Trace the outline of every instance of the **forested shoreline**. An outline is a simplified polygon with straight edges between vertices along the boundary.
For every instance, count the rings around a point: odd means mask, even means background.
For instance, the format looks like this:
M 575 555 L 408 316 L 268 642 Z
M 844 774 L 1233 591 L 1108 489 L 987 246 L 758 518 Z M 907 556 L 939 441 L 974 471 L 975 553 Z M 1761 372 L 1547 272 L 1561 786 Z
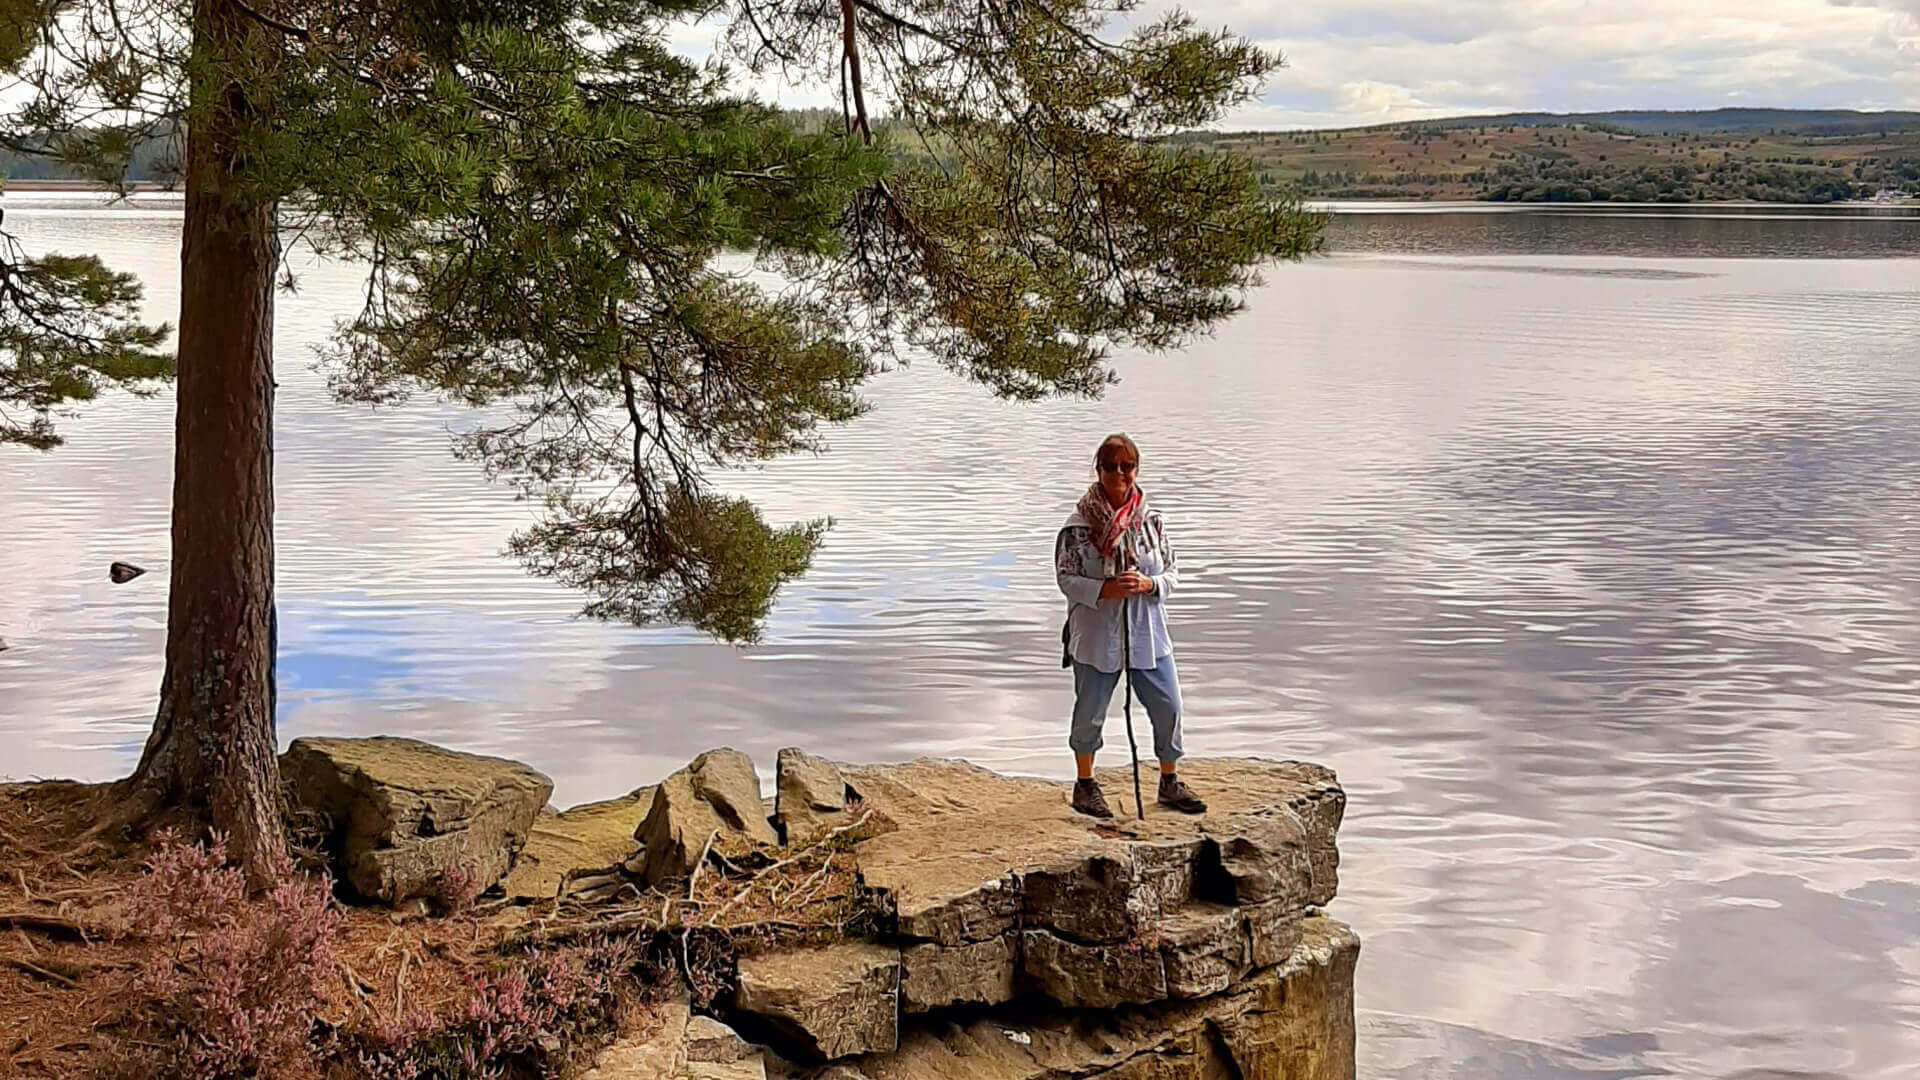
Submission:
M 1681 203 L 1736 201 L 1813 204 L 1882 198 L 1920 198 L 1920 114 L 1877 114 L 1774 110 L 1724 110 L 1714 113 L 1615 113 L 1560 117 L 1546 114 L 1440 120 L 1365 128 L 1307 131 L 1188 132 L 1168 141 L 1247 159 L 1265 191 L 1324 199 L 1467 200 L 1518 202 L 1626 202 Z M 161 137 L 138 146 L 126 179 L 138 186 L 173 187 L 178 177 L 178 139 Z M 0 173 L 19 186 L 86 178 L 52 161 L 0 152 Z M 873 129 L 891 135 L 896 154 L 941 158 L 941 146 L 884 119 Z M 843 122 L 835 110 L 790 110 L 802 130 L 822 131 Z

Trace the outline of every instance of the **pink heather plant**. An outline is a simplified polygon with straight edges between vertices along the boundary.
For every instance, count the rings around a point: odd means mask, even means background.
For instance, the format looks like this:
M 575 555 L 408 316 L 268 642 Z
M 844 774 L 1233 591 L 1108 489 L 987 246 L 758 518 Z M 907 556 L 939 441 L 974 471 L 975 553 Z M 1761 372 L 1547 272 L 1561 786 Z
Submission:
M 463 1003 L 435 1027 L 430 1018 L 418 1017 L 405 1024 L 379 1024 L 350 1056 L 364 1076 L 379 1080 L 477 1080 L 514 1075 L 515 1068 L 545 1073 L 574 1040 L 609 1023 L 619 1002 L 620 981 L 639 964 L 640 950 L 629 940 L 598 942 L 566 951 L 528 953 L 511 959 L 506 966 L 472 978 Z
M 257 897 L 249 897 L 243 871 L 227 866 L 224 840 L 217 835 L 203 847 L 166 834 L 148 864 L 149 873 L 133 888 L 128 909 L 135 932 L 162 944 L 132 981 L 136 1001 L 129 1018 L 137 1036 L 126 1066 L 131 1074 L 166 1080 L 214 1080 L 271 1075 L 308 1059 L 318 998 L 317 979 L 329 966 L 339 917 L 332 904 L 330 883 L 323 878 L 295 877 L 287 866 L 279 884 Z

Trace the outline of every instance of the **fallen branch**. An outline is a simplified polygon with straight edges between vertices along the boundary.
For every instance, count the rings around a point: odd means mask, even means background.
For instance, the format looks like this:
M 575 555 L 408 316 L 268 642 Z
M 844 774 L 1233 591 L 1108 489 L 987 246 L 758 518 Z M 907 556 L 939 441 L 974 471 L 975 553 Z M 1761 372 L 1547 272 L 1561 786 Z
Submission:
M 72 989 L 77 989 L 79 984 L 71 978 L 49 970 L 22 959 L 11 957 L 4 957 L 5 962 L 22 971 L 34 976 L 61 984 Z
M 86 941 L 90 936 L 86 927 L 74 921 L 57 916 L 28 912 L 0 912 L 0 926 L 8 926 L 16 929 L 31 930 L 53 937 L 63 937 L 71 940 Z

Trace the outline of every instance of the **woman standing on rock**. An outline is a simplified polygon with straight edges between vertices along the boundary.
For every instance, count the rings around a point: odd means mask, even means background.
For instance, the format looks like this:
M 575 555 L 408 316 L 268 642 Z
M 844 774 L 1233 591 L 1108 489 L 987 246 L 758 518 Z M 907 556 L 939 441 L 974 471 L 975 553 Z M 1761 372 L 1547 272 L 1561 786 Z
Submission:
M 1136 481 L 1140 458 L 1136 444 L 1125 434 L 1112 434 L 1100 444 L 1094 458 L 1095 478 L 1056 537 L 1057 584 L 1069 601 L 1062 666 L 1073 668 L 1076 694 L 1069 743 L 1075 755 L 1077 776 L 1071 803 L 1076 811 L 1103 819 L 1113 815 L 1093 774 L 1094 755 L 1103 744 L 1102 728 L 1109 702 L 1123 670 L 1150 716 L 1160 773 L 1158 804 L 1185 813 L 1203 813 L 1206 805 L 1178 777 L 1175 764 L 1183 754 L 1180 731 L 1180 692 L 1163 603 L 1177 583 L 1173 550 L 1167 542 L 1160 511 L 1150 508 Z

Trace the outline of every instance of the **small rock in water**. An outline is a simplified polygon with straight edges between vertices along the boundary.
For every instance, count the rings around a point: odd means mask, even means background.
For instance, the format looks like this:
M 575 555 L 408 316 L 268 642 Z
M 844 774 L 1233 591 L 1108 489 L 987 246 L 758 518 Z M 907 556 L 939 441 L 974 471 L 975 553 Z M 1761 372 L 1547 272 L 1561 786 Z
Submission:
M 8 645 L 4 638 L 0 638 L 0 652 L 6 651 Z
M 110 564 L 110 579 L 117 584 L 123 584 L 146 573 L 145 569 L 126 562 L 116 561 Z

